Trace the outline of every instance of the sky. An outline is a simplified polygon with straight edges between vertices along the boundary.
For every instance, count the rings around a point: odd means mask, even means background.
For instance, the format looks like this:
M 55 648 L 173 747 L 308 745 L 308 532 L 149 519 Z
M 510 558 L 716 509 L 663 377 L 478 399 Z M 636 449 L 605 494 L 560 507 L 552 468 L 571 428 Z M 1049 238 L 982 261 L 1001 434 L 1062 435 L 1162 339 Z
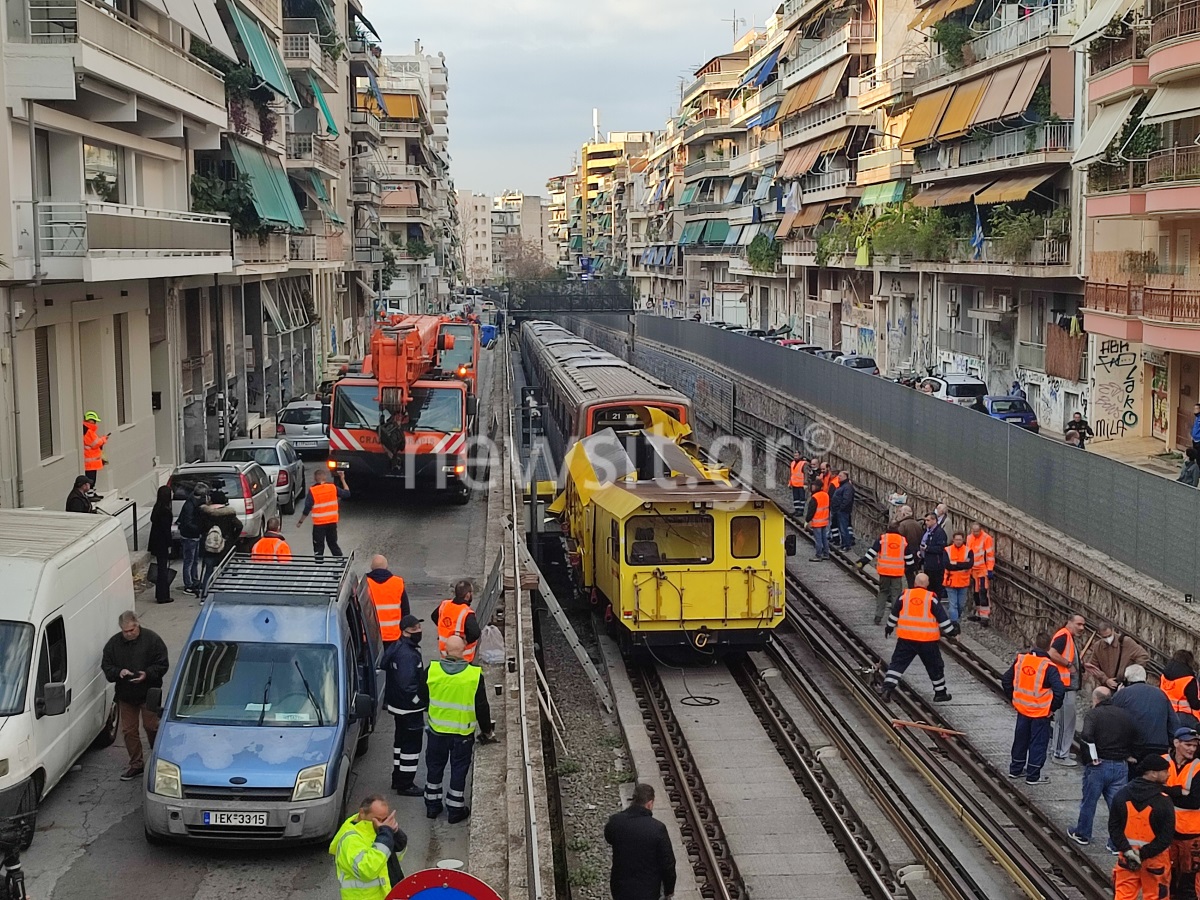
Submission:
M 592 136 L 592 107 L 600 108 L 600 132 L 659 130 L 678 104 L 681 78 L 691 83 L 696 67 L 732 47 L 734 16 L 752 21 L 738 26 L 741 34 L 753 23 L 761 27 L 778 3 L 729 0 L 407 0 L 365 0 L 365 13 L 379 30 L 385 54 L 412 54 L 414 39 L 421 40 L 425 54 L 445 53 L 449 76 L 448 107 L 453 176 L 458 190 L 496 195 L 509 188 L 543 196 L 547 178 L 570 171 L 581 144 Z

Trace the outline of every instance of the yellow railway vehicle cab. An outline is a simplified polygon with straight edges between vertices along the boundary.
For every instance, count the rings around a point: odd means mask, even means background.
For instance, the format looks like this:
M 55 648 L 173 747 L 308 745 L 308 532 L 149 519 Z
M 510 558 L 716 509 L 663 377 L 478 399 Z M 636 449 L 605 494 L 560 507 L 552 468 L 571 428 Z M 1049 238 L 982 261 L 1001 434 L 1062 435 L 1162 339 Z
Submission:
M 783 513 L 762 494 L 731 484 L 726 471 L 709 467 L 692 452 L 685 425 L 659 422 L 655 429 L 618 433 L 609 428 L 577 441 L 565 459 L 565 489 L 549 510 L 562 518 L 570 563 L 580 590 L 603 608 L 610 629 L 625 642 L 657 648 L 690 646 L 704 652 L 761 647 L 785 616 L 784 558 L 795 552 L 795 538 L 786 536 Z

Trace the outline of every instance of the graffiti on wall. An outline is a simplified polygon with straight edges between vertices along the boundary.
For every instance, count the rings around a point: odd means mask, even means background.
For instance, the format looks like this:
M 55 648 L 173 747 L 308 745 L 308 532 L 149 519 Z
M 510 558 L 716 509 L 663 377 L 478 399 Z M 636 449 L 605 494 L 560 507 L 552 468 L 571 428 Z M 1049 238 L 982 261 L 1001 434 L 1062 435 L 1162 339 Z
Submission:
M 858 327 L 858 354 L 862 356 L 876 357 L 876 331 L 872 328 Z
M 1095 365 L 1091 385 L 1092 423 L 1097 439 L 1104 440 L 1136 435 L 1141 415 L 1141 366 L 1139 358 L 1140 346 L 1121 339 L 1106 338 L 1098 340 Z

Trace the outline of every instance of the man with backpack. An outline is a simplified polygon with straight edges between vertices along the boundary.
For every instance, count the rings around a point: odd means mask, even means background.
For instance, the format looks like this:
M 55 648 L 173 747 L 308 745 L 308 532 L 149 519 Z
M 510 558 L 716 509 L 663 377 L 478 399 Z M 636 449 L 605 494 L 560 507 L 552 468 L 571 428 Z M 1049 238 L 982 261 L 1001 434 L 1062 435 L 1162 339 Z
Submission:
M 229 505 L 225 494 L 218 489 L 209 494 L 208 502 L 200 506 L 198 520 L 202 538 L 203 571 L 200 586 L 200 596 L 203 598 L 214 570 L 227 556 L 233 553 L 242 534 L 243 524 L 236 516 L 236 511 Z

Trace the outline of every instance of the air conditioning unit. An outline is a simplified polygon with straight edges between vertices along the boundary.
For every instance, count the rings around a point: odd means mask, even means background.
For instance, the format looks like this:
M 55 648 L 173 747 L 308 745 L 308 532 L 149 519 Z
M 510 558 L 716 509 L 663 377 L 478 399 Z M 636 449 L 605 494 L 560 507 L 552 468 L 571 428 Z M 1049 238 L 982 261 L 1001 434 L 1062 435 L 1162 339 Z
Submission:
M 821 301 L 832 304 L 841 304 L 843 297 L 841 290 L 831 290 L 827 289 L 821 291 Z

